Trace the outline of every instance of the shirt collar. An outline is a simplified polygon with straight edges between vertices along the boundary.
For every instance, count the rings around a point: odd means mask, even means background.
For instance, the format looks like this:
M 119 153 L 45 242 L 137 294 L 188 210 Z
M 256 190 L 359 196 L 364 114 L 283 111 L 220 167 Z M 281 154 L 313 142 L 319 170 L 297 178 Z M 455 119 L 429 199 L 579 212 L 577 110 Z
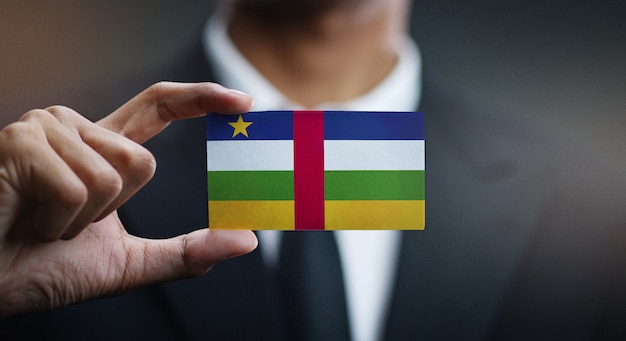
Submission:
M 255 69 L 236 48 L 230 39 L 226 31 L 226 22 L 222 13 L 218 13 L 207 20 L 203 34 L 203 46 L 205 54 L 213 66 L 218 80 L 225 86 L 243 91 L 253 96 L 255 100 L 253 110 L 296 110 L 304 108 L 288 99 Z M 329 102 L 310 109 L 327 110 L 397 111 L 415 111 L 419 104 L 421 93 L 421 58 L 419 49 L 415 43 L 409 36 L 405 36 L 401 44 L 397 44 L 398 61 L 393 69 L 384 80 L 371 90 L 363 95 L 346 102 L 337 103 Z

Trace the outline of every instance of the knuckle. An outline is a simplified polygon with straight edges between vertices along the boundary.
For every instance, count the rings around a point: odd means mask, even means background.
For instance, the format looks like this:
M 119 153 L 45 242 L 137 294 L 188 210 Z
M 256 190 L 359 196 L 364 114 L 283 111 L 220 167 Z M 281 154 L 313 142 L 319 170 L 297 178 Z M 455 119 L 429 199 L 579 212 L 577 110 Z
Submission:
M 23 122 L 42 121 L 44 122 L 52 120 L 54 118 L 52 114 L 49 111 L 41 109 L 34 109 L 27 112 L 20 117 L 19 121 Z
M 102 198 L 106 198 L 110 199 L 116 197 L 122 190 L 123 186 L 123 182 L 121 177 L 114 168 L 109 169 L 101 170 L 94 174 L 90 188 L 94 195 Z
M 89 194 L 86 186 L 80 181 L 73 181 L 73 182 L 64 187 L 59 189 L 57 195 L 56 193 L 56 198 L 62 206 L 67 208 L 69 210 L 77 210 L 83 207 L 86 203 L 88 199 Z
M 18 138 L 25 135 L 30 135 L 29 132 L 35 131 L 33 126 L 25 122 L 13 122 L 3 128 L 0 132 L 0 138 L 5 138 L 10 141 L 13 138 Z
M 59 116 L 63 116 L 73 112 L 73 110 L 68 107 L 60 105 L 55 105 L 48 107 L 44 110 L 47 111 L 51 114 L 56 117 Z
M 44 110 L 47 111 L 55 118 L 60 122 L 64 123 L 69 122 L 73 122 L 79 114 L 70 108 L 65 106 L 59 105 L 55 105 L 49 107 Z
M 24 153 L 30 153 L 33 148 L 37 148 L 38 141 L 40 141 L 44 133 L 40 125 L 24 121 L 17 121 L 5 126 L 0 132 L 0 149 L 11 154 Z
M 153 155 L 149 151 L 142 147 L 140 147 L 140 151 L 138 152 L 131 165 L 132 167 L 133 173 L 136 173 L 139 179 L 143 182 L 148 181 L 153 175 L 156 170 L 156 161 Z
M 163 96 L 164 93 L 168 93 L 166 91 L 172 87 L 173 83 L 164 81 L 162 81 L 152 85 L 148 90 L 152 102 L 154 103 L 158 113 L 162 120 L 167 122 L 172 120 L 175 115 L 169 108 Z
M 28 122 L 36 122 L 42 125 L 46 125 L 47 126 L 60 123 L 64 125 L 72 125 L 79 120 L 81 116 L 71 108 L 59 105 L 56 105 L 45 108 L 47 109 L 34 109 L 27 112 L 21 116 L 19 121 Z
M 157 93 L 158 93 L 163 90 L 172 86 L 173 82 L 163 81 L 159 81 L 159 82 L 152 84 L 149 88 L 149 90 L 154 92 Z
M 148 91 L 156 91 L 164 86 L 164 85 L 168 83 L 165 81 L 161 81 L 154 83 L 148 87 Z
M 118 162 L 117 166 L 118 170 L 125 173 L 130 181 L 141 183 L 147 182 L 152 176 L 156 169 L 156 161 L 153 155 L 145 148 L 137 144 L 125 147 L 119 154 Z
M 173 83 L 171 82 L 164 81 L 160 81 L 151 85 L 147 90 L 147 92 L 154 102 L 157 103 L 161 102 L 161 94 L 171 87 Z

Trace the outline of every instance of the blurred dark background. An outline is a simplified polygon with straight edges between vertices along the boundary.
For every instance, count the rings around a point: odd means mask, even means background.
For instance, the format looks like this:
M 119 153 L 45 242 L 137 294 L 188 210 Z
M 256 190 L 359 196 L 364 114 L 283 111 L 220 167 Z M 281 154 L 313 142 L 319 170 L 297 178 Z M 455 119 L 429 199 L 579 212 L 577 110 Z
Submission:
M 440 0 L 413 2 L 413 31 L 421 50 L 425 67 L 433 78 L 448 87 L 451 92 L 485 108 L 486 115 L 515 115 L 572 143 L 609 155 L 619 155 L 626 145 L 623 131 L 626 127 L 626 6 L 624 1 L 530 0 L 495 1 Z M 214 5 L 212 1 L 134 0 L 95 2 L 77 0 L 41 1 L 11 1 L 0 1 L 0 127 L 17 118 L 29 109 L 57 104 L 70 106 L 92 119 L 98 119 L 115 107 L 95 107 L 90 102 L 90 89 L 109 88 L 111 98 L 129 98 L 135 94 L 113 85 L 139 73 L 154 69 L 175 56 L 177 50 L 194 43 L 205 19 Z

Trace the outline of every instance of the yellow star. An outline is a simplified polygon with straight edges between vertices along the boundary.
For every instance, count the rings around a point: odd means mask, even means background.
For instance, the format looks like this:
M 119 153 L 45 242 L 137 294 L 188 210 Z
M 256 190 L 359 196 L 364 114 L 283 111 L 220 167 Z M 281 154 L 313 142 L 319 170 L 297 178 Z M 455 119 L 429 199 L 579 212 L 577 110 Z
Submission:
M 254 123 L 252 122 L 247 122 L 243 121 L 242 115 L 239 115 L 238 120 L 235 122 L 228 122 L 234 129 L 232 137 L 233 138 L 240 134 L 245 135 L 243 136 L 248 137 L 247 127 Z

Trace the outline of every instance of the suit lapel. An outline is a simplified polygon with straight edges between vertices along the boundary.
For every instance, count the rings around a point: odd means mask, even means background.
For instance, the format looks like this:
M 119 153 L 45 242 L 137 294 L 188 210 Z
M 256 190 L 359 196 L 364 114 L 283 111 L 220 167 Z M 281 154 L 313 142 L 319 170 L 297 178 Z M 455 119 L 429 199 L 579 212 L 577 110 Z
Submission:
M 537 215 L 537 206 L 541 199 L 533 200 L 532 184 L 535 170 L 526 168 L 518 159 L 524 152 L 525 145 L 523 136 L 516 136 L 516 130 L 506 125 L 494 124 L 492 119 L 470 114 L 464 107 L 456 106 L 447 98 L 437 97 L 426 82 L 423 109 L 426 119 L 426 162 L 427 166 L 426 187 L 426 231 L 404 231 L 396 284 L 390 308 L 386 339 L 393 340 L 410 338 L 433 339 L 485 339 L 500 305 L 500 301 L 512 279 L 526 244 L 533 232 Z

